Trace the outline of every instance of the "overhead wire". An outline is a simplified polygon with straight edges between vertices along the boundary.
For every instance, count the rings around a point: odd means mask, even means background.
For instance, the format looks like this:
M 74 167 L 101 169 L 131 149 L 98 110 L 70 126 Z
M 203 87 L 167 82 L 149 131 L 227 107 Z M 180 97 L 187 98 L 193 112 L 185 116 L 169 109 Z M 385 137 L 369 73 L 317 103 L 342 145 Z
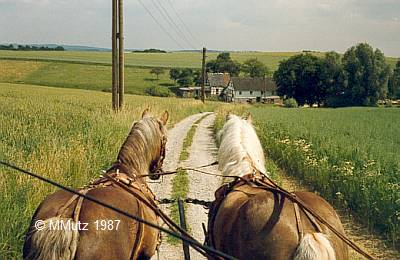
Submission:
M 158 5 L 162 10 L 170 22 L 170 24 L 175 30 L 179 35 L 191 48 L 196 49 L 197 49 L 193 43 L 186 37 L 186 34 L 185 34 L 174 20 L 167 9 L 164 7 L 160 0 L 156 0 L 156 1 Z M 152 0 L 153 2 L 155 1 L 153 0 Z
M 142 6 L 146 11 L 152 18 L 154 21 L 167 36 L 173 41 L 182 49 L 184 49 L 184 47 L 169 33 L 166 29 L 156 18 L 143 2 L 141 0 L 137 0 Z
M 187 26 L 183 19 L 182 19 L 180 15 L 176 9 L 171 1 L 172 0 L 166 0 L 166 1 L 174 12 L 178 18 L 178 19 L 189 34 L 195 42 L 198 42 L 197 38 L 195 36 L 190 29 L 189 26 Z

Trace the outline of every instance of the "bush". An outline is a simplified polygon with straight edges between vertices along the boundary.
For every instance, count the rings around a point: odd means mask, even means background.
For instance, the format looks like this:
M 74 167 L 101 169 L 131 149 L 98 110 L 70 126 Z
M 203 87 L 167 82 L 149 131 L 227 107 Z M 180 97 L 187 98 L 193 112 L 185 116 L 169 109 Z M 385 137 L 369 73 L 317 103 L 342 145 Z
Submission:
M 293 98 L 288 98 L 290 99 L 285 99 L 284 102 L 284 107 L 289 108 L 297 108 L 298 106 L 298 105 L 297 101 Z
M 152 96 L 167 97 L 169 97 L 174 96 L 174 92 L 173 94 L 170 89 L 164 87 L 156 86 L 152 86 L 147 88 L 146 87 L 145 92 L 148 94 Z

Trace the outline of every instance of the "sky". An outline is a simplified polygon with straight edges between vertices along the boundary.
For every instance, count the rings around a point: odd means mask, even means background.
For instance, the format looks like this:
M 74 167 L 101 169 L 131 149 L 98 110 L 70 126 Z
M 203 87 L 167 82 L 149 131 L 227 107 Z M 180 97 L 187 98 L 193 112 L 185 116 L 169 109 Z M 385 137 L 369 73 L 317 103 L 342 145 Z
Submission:
M 200 48 L 204 46 L 209 49 L 247 51 L 298 51 L 305 50 L 345 52 L 348 48 L 361 42 L 366 42 L 382 51 L 388 56 L 400 57 L 400 0 L 125 0 L 125 47 L 134 49 L 155 48 L 170 50 Z M 111 47 L 111 0 L 0 0 L 0 43 L 21 43 L 26 44 L 45 43 L 70 44 L 103 47 Z M 166 22 L 160 12 L 164 7 L 174 22 Z M 164 30 L 153 20 L 141 3 L 150 11 Z M 175 13 L 173 7 L 190 31 L 186 30 Z

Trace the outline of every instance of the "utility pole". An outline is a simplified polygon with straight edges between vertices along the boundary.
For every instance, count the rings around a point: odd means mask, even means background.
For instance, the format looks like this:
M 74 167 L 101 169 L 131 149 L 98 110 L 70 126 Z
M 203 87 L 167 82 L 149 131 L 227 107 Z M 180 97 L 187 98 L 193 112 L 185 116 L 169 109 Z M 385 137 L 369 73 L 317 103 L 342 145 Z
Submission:
M 203 47 L 203 51 L 202 64 L 202 76 L 201 93 L 201 99 L 204 104 L 205 101 L 205 89 L 206 73 L 206 68 L 205 64 L 206 58 L 206 49 L 207 48 Z
M 117 38 L 117 24 L 118 26 L 117 19 L 118 15 L 117 10 L 118 1 L 116 0 L 112 0 L 112 106 L 113 110 L 117 110 L 119 106 L 118 89 L 118 60 L 117 51 L 118 53 Z
M 123 94 L 124 96 L 124 49 L 123 14 L 123 0 L 112 0 L 112 108 L 115 110 L 122 109 L 124 101 Z
M 122 110 L 124 103 L 124 17 L 123 4 L 123 0 L 119 0 L 119 109 Z

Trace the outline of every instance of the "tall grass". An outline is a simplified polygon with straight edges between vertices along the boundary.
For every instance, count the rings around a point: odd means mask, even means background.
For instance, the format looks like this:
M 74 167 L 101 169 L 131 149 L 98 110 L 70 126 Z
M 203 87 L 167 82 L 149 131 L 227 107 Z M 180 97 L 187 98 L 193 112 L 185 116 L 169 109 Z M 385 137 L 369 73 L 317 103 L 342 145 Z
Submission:
M 168 110 L 170 114 L 170 127 L 183 118 L 191 114 L 204 111 L 210 111 L 223 104 L 214 102 L 206 105 L 194 100 L 170 98 L 157 98 L 126 95 L 126 107 L 121 113 L 114 113 L 110 108 L 111 95 L 107 93 L 79 90 L 41 87 L 0 83 L 0 159 L 5 160 L 71 187 L 80 187 L 99 175 L 101 170 L 107 168 L 115 160 L 118 150 L 125 138 L 133 121 L 138 119 L 145 108 L 150 107 L 154 115 L 161 115 L 161 111 Z M 55 190 L 55 188 L 23 175 L 0 166 L 0 190 L 2 194 L 0 198 L 0 259 L 16 258 L 20 257 L 22 242 L 32 214 L 44 197 Z
M 400 109 L 380 108 L 315 109 L 254 108 L 252 111 L 256 119 L 260 137 L 269 156 L 290 174 L 303 179 L 314 186 L 327 199 L 335 203 L 349 208 L 362 220 L 368 225 L 384 232 L 396 245 L 400 240 L 400 155 L 399 151 L 400 139 Z

